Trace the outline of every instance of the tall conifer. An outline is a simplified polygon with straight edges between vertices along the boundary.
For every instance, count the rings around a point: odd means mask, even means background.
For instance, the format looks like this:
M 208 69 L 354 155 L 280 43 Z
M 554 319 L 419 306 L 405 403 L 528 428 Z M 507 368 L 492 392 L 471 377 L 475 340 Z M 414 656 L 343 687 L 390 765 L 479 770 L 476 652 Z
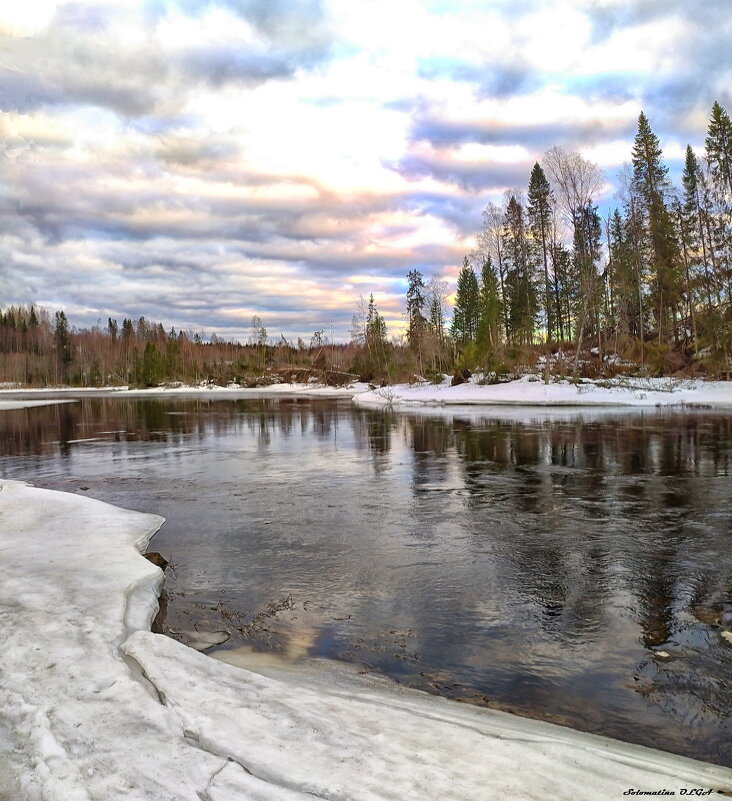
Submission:
M 532 240 L 539 252 L 539 261 L 543 267 L 544 289 L 543 301 L 545 315 L 547 340 L 557 336 L 557 329 L 555 323 L 554 305 L 552 301 L 549 273 L 550 250 L 550 236 L 552 209 L 553 200 L 550 185 L 540 164 L 535 163 L 530 176 L 528 191 L 528 205 L 527 212 L 532 235 Z

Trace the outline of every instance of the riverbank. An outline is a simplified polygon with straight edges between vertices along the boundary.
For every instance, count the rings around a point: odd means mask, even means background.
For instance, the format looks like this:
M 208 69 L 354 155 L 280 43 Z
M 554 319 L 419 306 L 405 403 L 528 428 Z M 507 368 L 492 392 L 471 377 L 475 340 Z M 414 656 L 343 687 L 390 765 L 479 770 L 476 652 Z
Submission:
M 308 799 L 477 799 L 615 799 L 630 789 L 679 791 L 691 787 L 732 791 L 732 771 L 653 750 L 431 696 L 319 661 L 294 669 L 260 673 L 221 663 L 149 630 L 163 573 L 139 555 L 163 519 L 127 511 L 86 498 L 5 481 L 0 483 L 2 573 L 0 587 L 5 644 L 0 696 L 5 722 L 0 731 L 0 796 L 16 801 L 150 799 L 298 801 Z
M 546 382 L 530 374 L 514 381 L 486 385 L 477 377 L 456 386 L 451 386 L 449 379 L 438 385 L 425 382 L 408 385 L 397 385 L 369 390 L 353 397 L 358 404 L 373 406 L 435 406 L 458 405 L 486 406 L 581 407 L 656 407 L 675 406 L 732 408 L 732 382 L 679 380 L 670 378 L 627 378 L 597 381 L 586 379 L 576 383 L 566 379 Z
M 21 398 L 61 398 L 70 396 L 79 397 L 89 396 L 94 397 L 118 396 L 123 397 L 231 397 L 267 397 L 286 396 L 340 398 L 347 398 L 369 390 L 369 385 L 357 382 L 341 387 L 330 386 L 314 382 L 296 383 L 276 383 L 261 387 L 249 388 L 235 384 L 224 386 L 208 383 L 203 383 L 196 385 L 174 384 L 145 388 L 131 388 L 127 386 L 92 387 L 71 387 L 65 386 L 41 388 L 29 388 L 17 387 L 0 389 L 0 401 Z
M 376 407 L 487 406 L 566 407 L 647 407 L 732 408 L 732 382 L 657 378 L 626 377 L 607 380 L 583 380 L 576 383 L 567 379 L 552 379 L 548 384 L 532 374 L 516 380 L 494 384 L 484 383 L 479 375 L 453 387 L 448 377 L 440 385 L 424 381 L 375 388 L 363 383 L 353 383 L 339 388 L 315 383 L 283 383 L 250 389 L 233 384 L 225 387 L 209 384 L 196 385 L 172 385 L 141 389 L 131 389 L 127 387 L 83 388 L 60 387 L 39 389 L 17 388 L 0 390 L 0 408 L 15 408 L 1 405 L 23 398 L 42 399 L 92 396 L 197 398 L 204 397 L 232 398 L 265 397 L 349 398 L 359 405 Z

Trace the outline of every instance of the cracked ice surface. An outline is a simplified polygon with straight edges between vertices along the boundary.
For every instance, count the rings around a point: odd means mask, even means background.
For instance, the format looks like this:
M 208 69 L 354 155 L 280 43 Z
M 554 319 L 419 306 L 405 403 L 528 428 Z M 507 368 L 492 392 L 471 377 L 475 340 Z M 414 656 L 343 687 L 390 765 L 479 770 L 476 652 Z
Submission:
M 0 482 L 0 620 L 5 641 L 0 670 L 0 797 L 5 801 L 93 801 L 191 799 L 195 801 L 312 801 L 313 797 L 341 801 L 496 798 L 503 800 L 616 799 L 628 788 L 677 790 L 682 787 L 732 788 L 732 771 L 675 756 L 497 712 L 470 707 L 321 664 L 301 671 L 256 673 L 214 660 L 148 629 L 162 577 L 159 570 L 138 554 L 162 522 L 159 517 L 126 511 L 84 497 L 36 489 L 16 482 Z

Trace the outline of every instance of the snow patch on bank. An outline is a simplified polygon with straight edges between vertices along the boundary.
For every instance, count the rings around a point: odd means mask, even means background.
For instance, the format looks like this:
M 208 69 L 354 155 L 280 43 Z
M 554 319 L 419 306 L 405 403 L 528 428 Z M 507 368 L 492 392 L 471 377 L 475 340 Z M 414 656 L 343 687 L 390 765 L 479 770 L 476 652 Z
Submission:
M 310 801 L 314 798 L 348 801 L 499 798 L 506 800 L 618 799 L 626 789 L 732 788 L 731 770 L 493 711 L 474 708 L 325 666 L 313 671 L 266 676 L 215 660 L 148 630 L 162 578 L 161 571 L 139 555 L 163 519 L 120 509 L 80 496 L 37 489 L 17 482 L 0 481 L 0 616 L 4 637 L 0 693 L 0 797 L 19 801 L 201 801 Z
M 7 401 L 2 399 L 23 397 L 36 398 L 51 397 L 61 393 L 83 397 L 87 395 L 107 395 L 121 397 L 141 397 L 220 398 L 239 399 L 264 397 L 351 398 L 359 405 L 380 407 L 431 406 L 469 406 L 582 407 L 691 407 L 732 408 L 732 382 L 654 378 L 626 377 L 597 381 L 586 379 L 576 383 L 566 379 L 552 379 L 547 385 L 535 375 L 528 375 L 516 380 L 493 385 L 480 383 L 478 375 L 457 386 L 451 386 L 449 377 L 438 385 L 423 381 L 412 384 L 398 384 L 377 388 L 357 382 L 341 387 L 333 387 L 315 383 L 283 383 L 249 389 L 233 383 L 225 387 L 207 383 L 196 385 L 168 385 L 144 389 L 114 388 L 19 389 L 0 391 L 0 410 Z M 43 401 L 32 401 L 38 405 Z
M 250 389 L 237 384 L 222 386 L 205 382 L 197 385 L 179 384 L 161 385 L 156 387 L 132 389 L 126 386 L 118 387 L 77 387 L 0 389 L 0 398 L 54 398 L 45 402 L 65 402 L 54 397 L 58 395 L 140 397 L 172 397 L 195 398 L 207 397 L 236 398 L 291 396 L 314 398 L 347 398 L 370 389 L 367 384 L 356 382 L 340 387 L 335 387 L 313 382 L 307 383 L 278 383 Z M 42 401 L 28 401 L 28 405 L 40 405 Z M 7 402 L 22 402 L 13 400 L 0 400 L 0 404 Z
M 412 385 L 393 385 L 358 394 L 354 399 L 357 404 L 373 406 L 503 405 L 522 406 L 571 406 L 575 407 L 606 406 L 658 407 L 663 406 L 693 406 L 732 407 L 732 382 L 710 381 L 682 381 L 665 378 L 628 378 L 574 383 L 568 380 L 552 381 L 546 384 L 535 376 L 525 376 L 520 379 L 502 384 L 483 385 L 474 380 L 452 387 L 447 381 L 437 386 L 426 382 Z
M 201 396 L 211 395 L 236 398 L 253 397 L 297 396 L 304 397 L 348 398 L 369 389 L 368 385 L 356 382 L 342 387 L 336 387 L 313 382 L 309 383 L 274 383 L 267 386 L 248 388 L 233 384 L 224 387 L 215 384 L 164 386 L 141 389 L 128 389 L 123 391 L 124 396 L 138 397 L 159 396 Z

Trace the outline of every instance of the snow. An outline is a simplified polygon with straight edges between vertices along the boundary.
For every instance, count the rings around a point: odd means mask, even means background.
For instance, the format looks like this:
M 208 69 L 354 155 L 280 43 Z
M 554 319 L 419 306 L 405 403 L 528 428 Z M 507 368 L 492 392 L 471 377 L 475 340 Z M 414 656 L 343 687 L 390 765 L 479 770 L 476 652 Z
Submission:
M 125 396 L 140 397 L 159 396 L 187 396 L 214 395 L 218 397 L 232 397 L 236 398 L 286 396 L 347 398 L 368 389 L 368 385 L 356 382 L 342 387 L 335 387 L 310 382 L 312 383 L 279 383 L 253 388 L 247 388 L 234 384 L 224 387 L 212 384 L 207 384 L 196 386 L 185 385 L 156 387 L 143 389 L 129 389 L 122 391 Z
M 0 613 L 4 638 L 0 695 L 3 724 L 0 731 L 0 797 L 17 801 L 79 801 L 140 798 L 199 800 L 193 788 L 204 788 L 221 761 L 206 753 L 192 760 L 178 720 L 158 700 L 154 689 L 144 681 L 139 670 L 124 661 L 119 645 L 134 631 L 147 627 L 156 608 L 155 594 L 162 581 L 162 572 L 138 554 L 163 520 L 158 517 L 124 511 L 90 499 L 32 488 L 16 482 L 0 482 Z
M 579 407 L 596 406 L 625 406 L 644 407 L 667 406 L 693 406 L 732 407 L 732 382 L 710 381 L 683 381 L 665 378 L 629 378 L 604 381 L 585 381 L 576 384 L 566 380 L 547 383 L 535 376 L 525 376 L 520 379 L 501 384 L 481 385 L 474 380 L 452 387 L 445 382 L 440 385 L 424 383 L 412 385 L 396 385 L 373 390 L 355 395 L 353 400 L 360 405 L 383 406 L 476 405 L 567 406 Z
M 76 402 L 72 399 L 44 399 L 34 400 L 21 399 L 17 400 L 0 400 L 0 411 L 5 410 L 13 410 L 43 406 L 65 403 L 69 403 Z
M 337 398 L 347 398 L 369 389 L 367 384 L 356 382 L 342 387 L 334 387 L 316 383 L 282 383 L 253 388 L 246 388 L 234 383 L 225 387 L 208 383 L 203 383 L 196 385 L 178 384 L 139 389 L 131 389 L 125 386 L 119 387 L 72 387 L 50 388 L 0 389 L 0 398 L 35 397 L 45 397 L 63 394 L 79 396 L 92 395 L 110 395 L 128 397 L 211 397 L 234 398 L 291 396 Z
M 346 667 L 316 661 L 297 669 L 248 670 L 206 656 L 149 629 L 162 579 L 162 571 L 139 555 L 162 522 L 160 517 L 122 510 L 85 497 L 33 488 L 18 482 L 0 481 L 0 615 L 4 638 L 0 692 L 0 798 L 16 801 L 304 801 L 316 798 L 344 801 L 495 798 L 510 801 L 619 798 L 627 789 L 732 788 L 731 770 L 490 710 L 480 709 L 392 685 L 386 679 L 357 675 Z
M 54 395 L 75 395 L 79 393 L 88 394 L 93 394 L 108 393 L 127 390 L 129 388 L 124 386 L 84 387 L 65 386 L 49 387 L 23 387 L 17 384 L 11 385 L 7 384 L 5 385 L 0 385 L 0 395 L 11 397 L 31 395 L 29 396 L 39 395 L 43 396 Z
M 91 392 L 126 397 L 170 397 L 193 398 L 210 397 L 235 399 L 265 397 L 350 398 L 356 403 L 366 406 L 444 406 L 448 405 L 554 407 L 659 407 L 674 406 L 732 408 L 732 382 L 628 377 L 599 381 L 583 380 L 577 383 L 567 380 L 552 380 L 547 385 L 538 376 L 528 375 L 510 382 L 481 385 L 478 375 L 465 383 L 451 388 L 449 376 L 438 386 L 423 380 L 410 384 L 400 384 L 377 388 L 357 382 L 341 387 L 332 387 L 314 383 L 284 383 L 250 389 L 235 385 L 224 387 L 211 384 L 162 386 L 144 389 L 114 388 L 69 388 L 66 392 L 81 397 Z M 61 390 L 26 389 L 0 391 L 0 408 L 10 408 L 2 398 L 30 397 L 43 398 Z

